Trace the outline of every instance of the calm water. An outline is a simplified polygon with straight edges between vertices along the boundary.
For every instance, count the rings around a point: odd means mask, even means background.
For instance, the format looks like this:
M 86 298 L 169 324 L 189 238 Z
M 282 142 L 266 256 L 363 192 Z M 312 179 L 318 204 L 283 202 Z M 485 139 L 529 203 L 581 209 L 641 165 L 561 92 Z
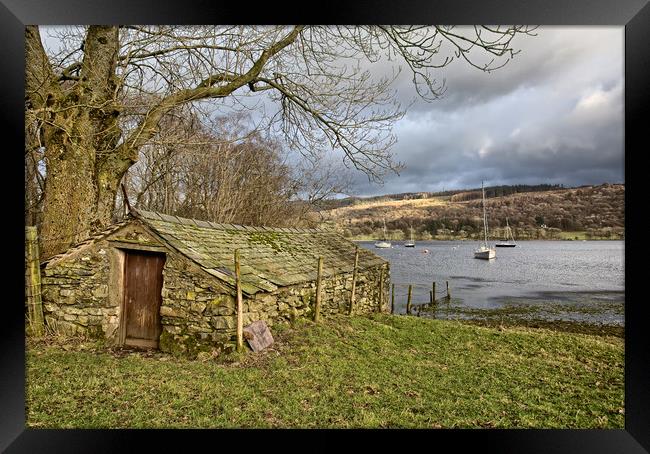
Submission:
M 504 309 L 543 318 L 596 322 L 610 324 L 623 324 L 624 282 L 624 241 L 518 241 L 516 248 L 497 248 L 497 258 L 490 261 L 475 259 L 472 252 L 480 244 L 475 241 L 419 241 L 414 248 L 404 248 L 402 242 L 394 242 L 391 249 L 374 248 L 374 242 L 364 241 L 360 245 L 389 260 L 391 268 L 391 282 L 396 284 L 396 311 L 405 312 L 407 284 L 414 284 L 413 304 L 428 302 L 432 281 L 436 281 L 438 298 L 445 296 L 445 280 L 450 282 L 453 307 L 466 314 Z

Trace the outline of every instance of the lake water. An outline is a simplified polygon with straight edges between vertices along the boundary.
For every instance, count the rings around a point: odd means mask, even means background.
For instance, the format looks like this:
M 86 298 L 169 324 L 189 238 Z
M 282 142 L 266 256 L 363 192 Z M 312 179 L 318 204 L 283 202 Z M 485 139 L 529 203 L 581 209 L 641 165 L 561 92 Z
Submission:
M 522 317 L 565 320 L 618 325 L 624 325 L 624 241 L 518 241 L 515 248 L 496 248 L 497 258 L 488 261 L 474 258 L 473 251 L 480 244 L 476 241 L 418 241 L 415 248 L 405 248 L 402 242 L 393 242 L 393 248 L 374 248 L 374 242 L 365 241 L 357 243 L 390 261 L 391 282 L 396 284 L 395 312 L 405 313 L 407 288 L 408 284 L 414 284 L 412 304 L 429 302 L 429 291 L 435 280 L 437 299 L 446 296 L 445 281 L 449 281 L 452 297 L 452 315 L 466 317 L 503 311 Z M 450 311 L 438 311 L 437 317 L 445 317 Z

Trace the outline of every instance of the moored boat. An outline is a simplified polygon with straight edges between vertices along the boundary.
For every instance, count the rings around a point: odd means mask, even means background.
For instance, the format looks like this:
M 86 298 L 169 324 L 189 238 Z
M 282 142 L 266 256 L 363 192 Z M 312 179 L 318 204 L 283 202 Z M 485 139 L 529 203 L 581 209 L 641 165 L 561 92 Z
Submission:
M 385 221 L 384 219 L 383 226 L 383 238 L 380 240 L 376 242 L 374 246 L 377 248 L 391 248 L 392 246 L 391 242 L 386 239 L 386 228 Z
M 516 247 L 516 242 L 515 244 L 513 233 L 512 235 L 512 230 L 509 226 L 508 219 L 506 216 L 506 238 L 503 242 L 498 242 L 494 245 L 497 247 Z
M 409 241 L 405 242 L 404 247 L 409 247 L 413 248 L 415 247 L 415 243 L 413 239 L 413 230 L 411 226 L 410 231 L 411 235 Z
M 488 242 L 488 235 L 487 220 L 485 204 L 485 193 L 482 181 L 482 196 L 483 212 L 484 234 L 484 244 L 474 251 L 474 257 L 478 259 L 492 259 L 496 257 L 496 249 L 489 247 Z

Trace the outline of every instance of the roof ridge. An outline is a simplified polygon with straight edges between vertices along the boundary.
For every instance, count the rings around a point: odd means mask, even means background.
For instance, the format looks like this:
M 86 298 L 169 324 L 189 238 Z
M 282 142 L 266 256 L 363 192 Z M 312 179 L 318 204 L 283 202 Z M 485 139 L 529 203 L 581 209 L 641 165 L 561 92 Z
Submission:
M 169 215 L 153 211 L 132 208 L 132 211 L 134 211 L 137 217 L 146 220 L 151 220 L 171 222 L 188 225 L 194 225 L 205 228 L 209 228 L 217 230 L 222 230 L 233 229 L 246 231 L 271 232 L 306 233 L 337 233 L 332 231 L 319 228 L 276 227 L 266 226 L 256 226 L 240 224 L 226 223 L 217 223 L 213 221 L 207 221 L 173 215 Z M 174 218 L 175 220 L 171 220 L 168 218 Z M 200 224 L 209 224 L 207 226 Z

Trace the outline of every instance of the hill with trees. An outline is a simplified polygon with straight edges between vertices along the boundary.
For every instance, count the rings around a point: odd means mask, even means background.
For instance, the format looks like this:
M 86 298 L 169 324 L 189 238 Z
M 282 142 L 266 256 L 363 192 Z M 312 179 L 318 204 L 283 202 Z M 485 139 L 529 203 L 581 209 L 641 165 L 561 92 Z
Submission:
M 571 188 L 555 185 L 523 186 L 499 186 L 486 188 L 486 207 L 488 215 L 488 225 L 491 238 L 505 238 L 507 218 L 516 239 L 624 239 L 624 184 L 606 184 Z M 359 239 L 381 238 L 384 219 L 389 234 L 393 240 L 408 238 L 412 227 L 415 238 L 420 240 L 439 239 L 478 239 L 482 234 L 482 209 L 480 188 L 442 193 L 414 193 L 390 195 L 365 199 L 355 198 L 332 201 L 339 206 L 321 211 L 324 226 L 337 229 L 348 238 Z

